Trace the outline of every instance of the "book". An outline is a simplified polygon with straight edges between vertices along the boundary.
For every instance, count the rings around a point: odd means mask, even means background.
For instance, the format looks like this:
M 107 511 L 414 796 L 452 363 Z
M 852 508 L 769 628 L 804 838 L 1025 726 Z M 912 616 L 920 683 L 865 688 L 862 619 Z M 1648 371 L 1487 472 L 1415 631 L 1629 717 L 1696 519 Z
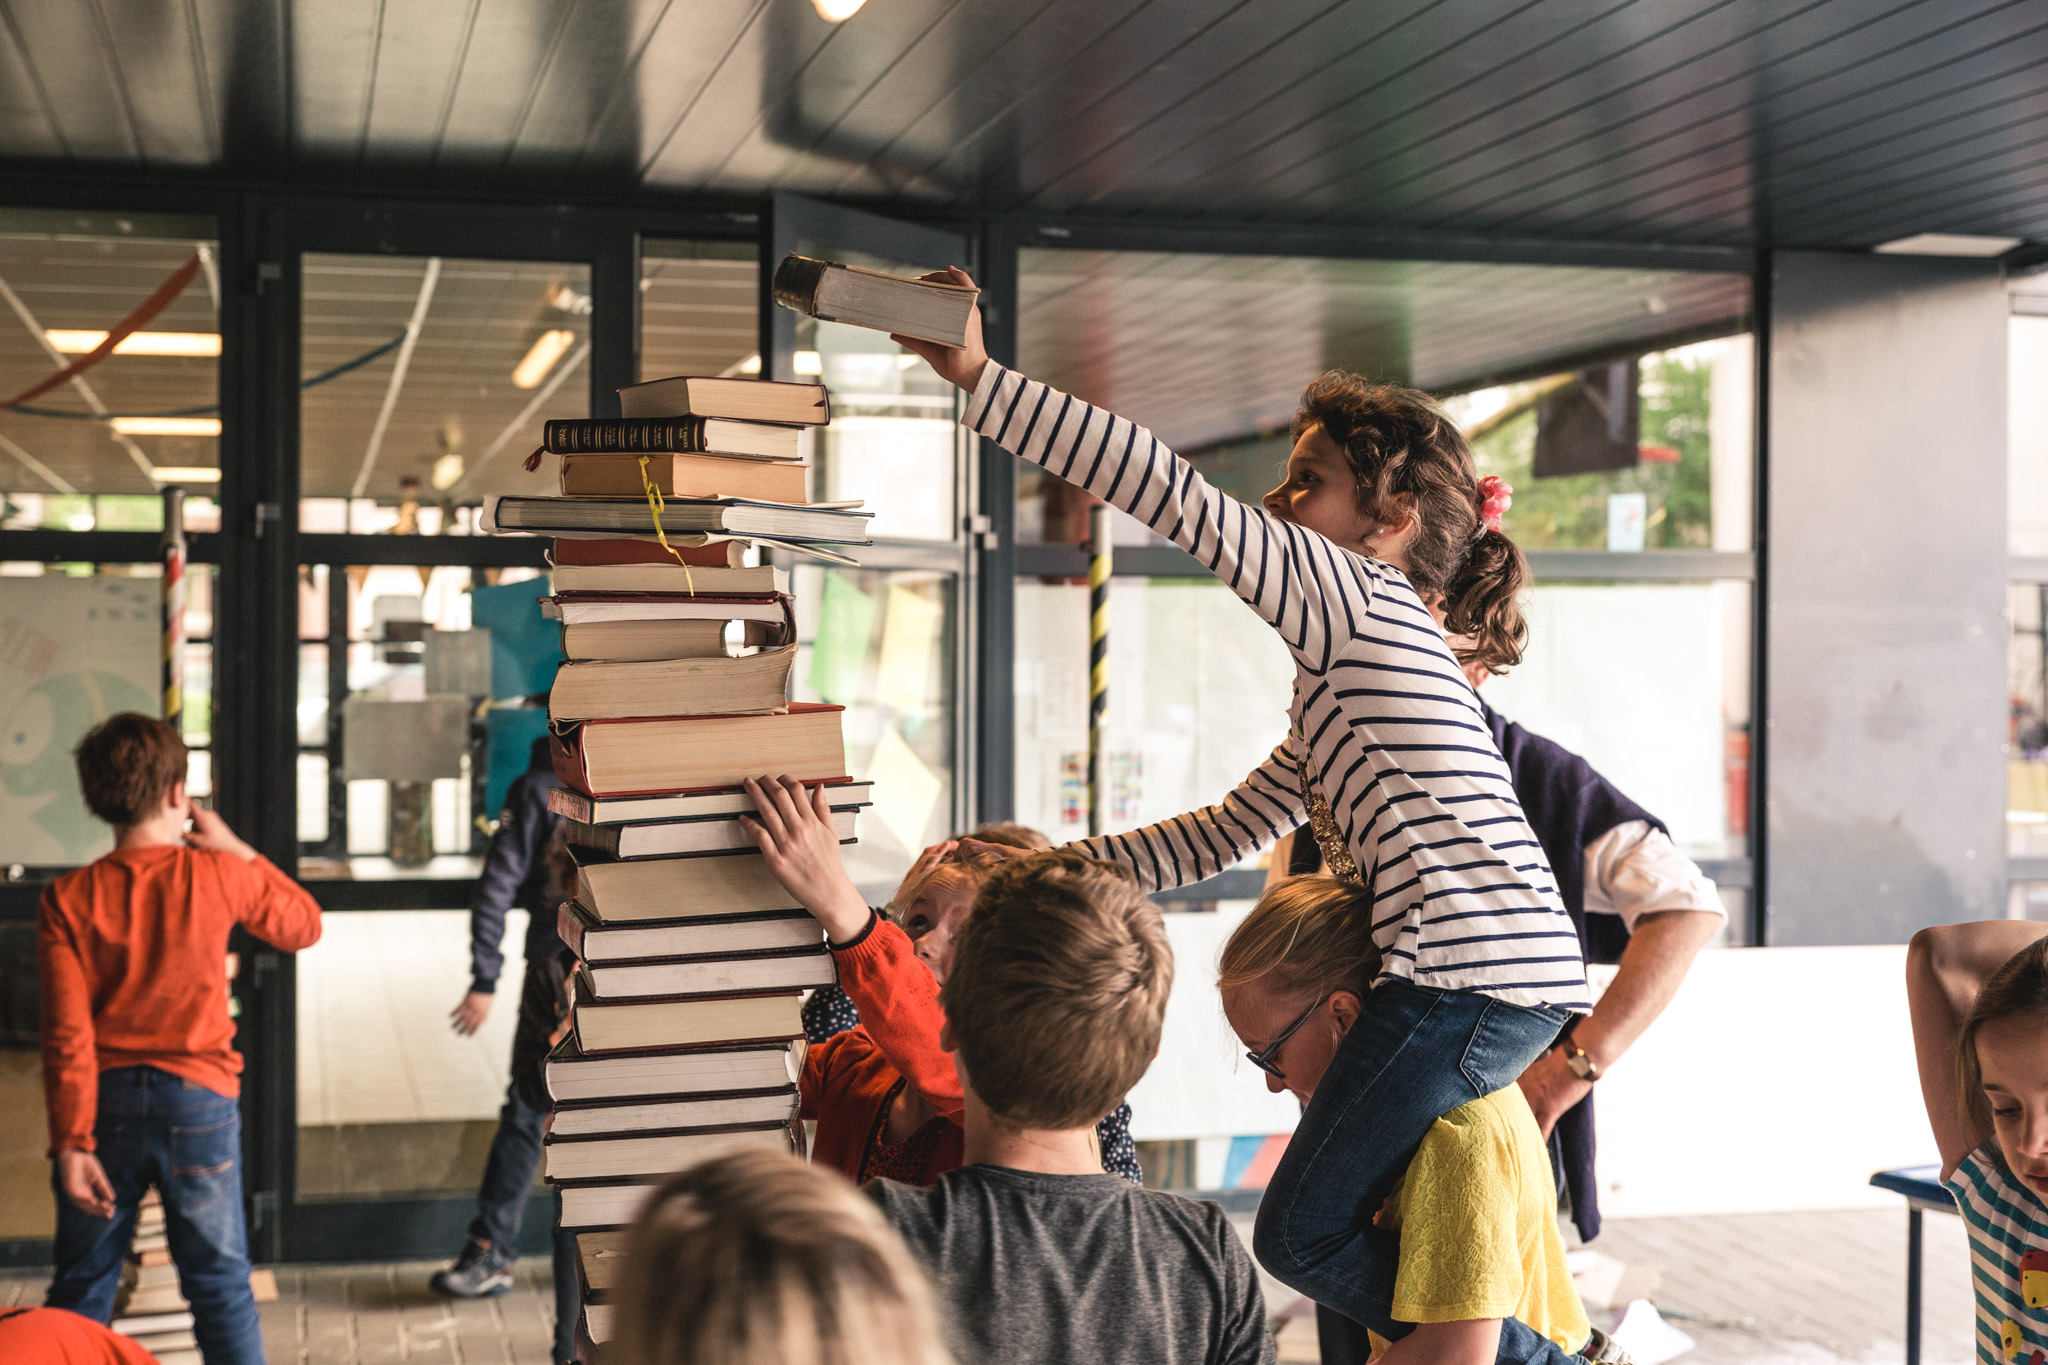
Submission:
M 629 385 L 618 390 L 622 419 L 710 417 L 794 425 L 823 425 L 830 421 L 829 397 L 823 384 L 698 376 L 679 376 Z
M 158 1357 L 161 1365 L 163 1353 L 170 1351 L 197 1350 L 196 1336 L 190 1328 L 169 1331 L 140 1334 L 126 1334 L 145 1350 Z
M 868 545 L 867 524 L 872 515 L 852 507 L 826 504 L 804 505 L 732 498 L 670 499 L 660 511 L 660 526 L 671 537 L 709 534 L 798 542 Z M 478 523 L 480 533 L 522 532 L 572 538 L 578 535 L 655 535 L 655 512 L 644 497 L 596 498 L 562 498 L 492 495 L 486 498 Z
M 583 824 L 630 823 L 753 814 L 756 805 L 743 788 L 682 794 L 623 798 L 595 798 L 565 787 L 555 787 L 548 792 L 549 810 Z M 828 805 L 832 810 L 857 809 L 872 803 L 873 783 L 866 781 L 842 781 L 825 783 Z
M 742 568 L 745 546 L 724 541 L 689 547 L 672 544 L 673 553 L 653 538 L 615 537 L 585 537 L 555 541 L 547 553 L 549 563 L 557 568 L 568 566 L 584 567 L 657 564 L 678 566 L 678 557 L 692 567 Z
M 600 922 L 608 925 L 700 917 L 727 918 L 801 909 L 801 903 L 781 886 L 757 851 L 663 859 L 618 860 L 572 845 L 570 851 L 579 868 L 579 902 Z
M 609 1179 L 636 1176 L 664 1175 L 728 1153 L 744 1150 L 765 1150 L 795 1153 L 802 1146 L 786 1122 L 759 1127 L 715 1132 L 667 1134 L 652 1136 L 558 1140 L 551 1134 L 543 1139 L 544 1175 L 552 1182 Z
M 822 938 L 802 950 L 702 959 L 680 959 L 612 964 L 584 962 L 582 971 L 596 1001 L 683 998 L 692 999 L 807 990 L 836 983 L 836 965 Z
M 668 716 L 687 709 L 702 715 L 772 711 L 785 706 L 789 679 L 798 646 L 789 644 L 738 657 L 712 656 L 651 661 L 581 661 L 564 663 L 558 670 L 549 698 L 549 715 L 553 721 L 575 721 L 606 717 Z
M 572 662 L 648 662 L 685 658 L 722 658 L 730 656 L 727 620 L 630 620 L 580 623 L 561 627 L 562 647 L 565 658 Z M 782 623 L 742 623 L 735 633 L 743 647 L 787 644 L 788 626 Z
M 613 593 L 559 593 L 539 598 L 542 616 L 568 625 L 637 620 L 733 620 L 784 623 L 790 620 L 789 599 L 772 596 L 745 595 Z
M 776 1093 L 728 1096 L 698 1096 L 633 1104 L 562 1107 L 553 1111 L 547 1131 L 556 1138 L 582 1137 L 788 1123 L 797 1117 L 800 1098 L 793 1086 Z
M 572 821 L 566 826 L 569 843 L 597 851 L 622 860 L 671 857 L 680 855 L 754 849 L 758 845 L 734 816 L 673 821 L 632 822 L 595 825 Z M 839 843 L 855 843 L 857 809 L 832 810 L 832 821 Z
M 608 926 L 574 900 L 564 902 L 557 910 L 557 931 L 573 954 L 588 964 L 672 957 L 708 956 L 812 948 L 822 941 L 822 929 L 807 912 L 780 911 L 748 916 L 706 917 L 635 922 L 629 927 Z
M 593 1102 L 635 1098 L 777 1090 L 793 1086 L 801 1076 L 808 1043 L 803 1036 L 771 1043 L 593 1057 L 581 1052 L 572 1033 L 555 1046 L 544 1064 L 544 1077 L 550 1096 L 558 1103 Z
M 560 1204 L 558 1227 L 565 1230 L 600 1228 L 623 1228 L 632 1221 L 657 1186 L 649 1181 L 619 1181 L 615 1182 L 563 1186 L 559 1188 Z
M 622 1285 L 627 1242 L 626 1233 L 615 1231 L 593 1231 L 580 1234 L 575 1237 L 579 1275 L 586 1302 L 594 1297 L 601 1298 Z
M 719 595 L 789 594 L 789 570 L 767 566 L 738 568 L 683 566 L 664 555 L 659 562 L 609 565 L 558 564 L 551 572 L 551 586 L 554 593 L 615 592 L 683 594 L 697 592 Z M 603 544 L 609 542 L 563 542 L 567 544 Z
M 582 1308 L 585 1331 L 594 1345 L 601 1347 L 608 1343 L 613 1334 L 614 1322 L 614 1305 L 602 1303 L 585 1303 Z
M 168 1313 L 183 1310 L 188 1305 L 177 1282 L 174 1278 L 170 1283 L 136 1288 L 129 1293 L 120 1306 L 123 1316 Z
M 175 1266 L 169 1263 L 168 1258 L 162 1263 L 145 1262 L 135 1257 L 134 1285 L 139 1288 L 178 1283 L 178 1274 Z
M 115 1317 L 109 1325 L 114 1331 L 130 1336 L 191 1329 L 196 1320 L 194 1314 L 188 1310 L 142 1314 L 125 1314 Z
M 769 995 L 613 1002 L 598 999 L 580 966 L 575 975 L 575 1002 L 572 1012 L 572 1033 L 584 1055 L 684 1046 L 703 1046 L 784 1041 L 803 1035 L 799 995 L 794 991 Z
M 804 503 L 809 493 L 809 466 L 798 463 L 716 455 L 664 455 L 647 458 L 646 480 L 661 496 L 674 498 L 731 497 L 793 503 Z M 559 487 L 563 497 L 618 497 L 645 496 L 640 457 L 629 455 L 566 455 L 562 457 Z
M 635 457 L 640 454 L 689 455 L 718 455 L 794 462 L 800 458 L 798 426 L 703 417 L 639 419 L 551 419 L 543 424 L 544 446 L 549 453 L 565 456 L 597 454 Z
M 980 292 L 974 287 L 923 281 L 790 253 L 778 266 L 770 286 L 776 304 L 816 318 L 908 336 L 951 347 L 965 346 L 968 326 Z
M 553 766 L 563 783 L 589 796 L 624 796 L 736 787 L 749 777 L 788 775 L 802 781 L 839 779 L 847 775 L 840 706 L 793 702 L 787 711 L 768 715 L 589 720 L 551 727 Z

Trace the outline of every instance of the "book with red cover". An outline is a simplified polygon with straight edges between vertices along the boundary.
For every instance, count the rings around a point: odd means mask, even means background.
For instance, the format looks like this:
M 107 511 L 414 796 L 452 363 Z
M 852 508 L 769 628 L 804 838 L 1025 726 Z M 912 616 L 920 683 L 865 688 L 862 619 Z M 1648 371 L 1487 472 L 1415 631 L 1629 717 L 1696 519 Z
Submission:
M 551 563 L 562 565 L 675 564 L 677 559 L 654 538 L 617 537 L 598 539 L 554 539 L 550 553 Z M 734 541 L 721 541 L 694 547 L 675 547 L 683 562 L 694 566 L 711 567 L 742 567 L 745 544 Z
M 550 727 L 553 770 L 566 786 L 589 797 L 636 796 L 738 787 L 747 777 L 788 775 L 804 782 L 842 780 L 848 772 L 841 728 L 842 706 L 793 702 L 786 712 L 761 715 L 731 715 L 589 720 Z

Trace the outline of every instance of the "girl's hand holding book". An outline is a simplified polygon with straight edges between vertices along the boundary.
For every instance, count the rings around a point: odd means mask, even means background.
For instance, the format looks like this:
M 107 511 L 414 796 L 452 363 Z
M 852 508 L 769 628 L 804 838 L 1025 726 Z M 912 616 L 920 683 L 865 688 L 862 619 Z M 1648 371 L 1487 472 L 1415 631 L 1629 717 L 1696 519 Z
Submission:
M 891 333 L 891 339 L 923 358 L 942 378 L 971 393 L 977 388 L 989 359 L 983 340 L 981 314 L 977 304 L 969 316 L 965 347 L 948 347 L 924 340 Z M 931 272 L 918 277 L 926 282 L 973 287 L 973 282 L 966 272 L 955 266 L 942 271 Z
M 738 821 L 759 846 L 771 872 L 821 923 L 831 941 L 844 944 L 865 930 L 872 913 L 845 871 L 828 801 L 822 785 L 808 790 L 794 778 L 747 778 L 743 785 L 758 809 L 756 818 L 741 816 Z

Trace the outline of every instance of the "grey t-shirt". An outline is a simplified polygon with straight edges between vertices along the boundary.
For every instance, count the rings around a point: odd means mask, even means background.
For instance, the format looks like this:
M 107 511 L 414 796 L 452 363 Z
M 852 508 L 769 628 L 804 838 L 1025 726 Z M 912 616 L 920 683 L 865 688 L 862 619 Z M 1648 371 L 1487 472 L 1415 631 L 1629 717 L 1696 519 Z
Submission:
M 880 1179 L 864 1186 L 935 1280 L 962 1365 L 1112 1362 L 1122 1365 L 1269 1365 L 1276 1357 L 1253 1261 L 1218 1205 L 1135 1187 L 1118 1175 L 1047 1175 L 991 1165 L 969 1165 L 949 1172 L 928 1190 Z

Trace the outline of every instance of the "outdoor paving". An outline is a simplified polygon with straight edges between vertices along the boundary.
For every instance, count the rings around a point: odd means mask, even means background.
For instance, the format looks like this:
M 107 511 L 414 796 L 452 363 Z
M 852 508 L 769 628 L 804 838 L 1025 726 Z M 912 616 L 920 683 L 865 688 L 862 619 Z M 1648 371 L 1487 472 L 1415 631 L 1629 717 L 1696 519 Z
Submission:
M 1612 1221 L 1595 1245 L 1612 1257 L 1662 1266 L 1665 1276 L 1655 1301 L 1668 1320 L 1698 1341 L 1686 1365 L 1886 1365 L 1902 1362 L 1906 1218 L 1903 1210 L 1784 1214 Z M 456 1303 L 436 1298 L 425 1286 L 440 1262 L 277 1266 L 278 1299 L 260 1306 L 271 1365 L 367 1365 L 409 1361 L 504 1365 L 548 1365 L 553 1305 L 549 1261 L 536 1258 L 519 1262 L 513 1292 L 491 1301 Z M 1971 1358 L 1968 1251 L 1957 1219 L 1927 1216 L 1924 1365 L 1966 1365 Z M 0 1305 L 40 1300 L 44 1276 L 17 1272 L 0 1278 Z M 1276 1311 L 1285 1292 L 1266 1282 Z M 1250 1218 L 1233 1218 L 1248 1236 Z

